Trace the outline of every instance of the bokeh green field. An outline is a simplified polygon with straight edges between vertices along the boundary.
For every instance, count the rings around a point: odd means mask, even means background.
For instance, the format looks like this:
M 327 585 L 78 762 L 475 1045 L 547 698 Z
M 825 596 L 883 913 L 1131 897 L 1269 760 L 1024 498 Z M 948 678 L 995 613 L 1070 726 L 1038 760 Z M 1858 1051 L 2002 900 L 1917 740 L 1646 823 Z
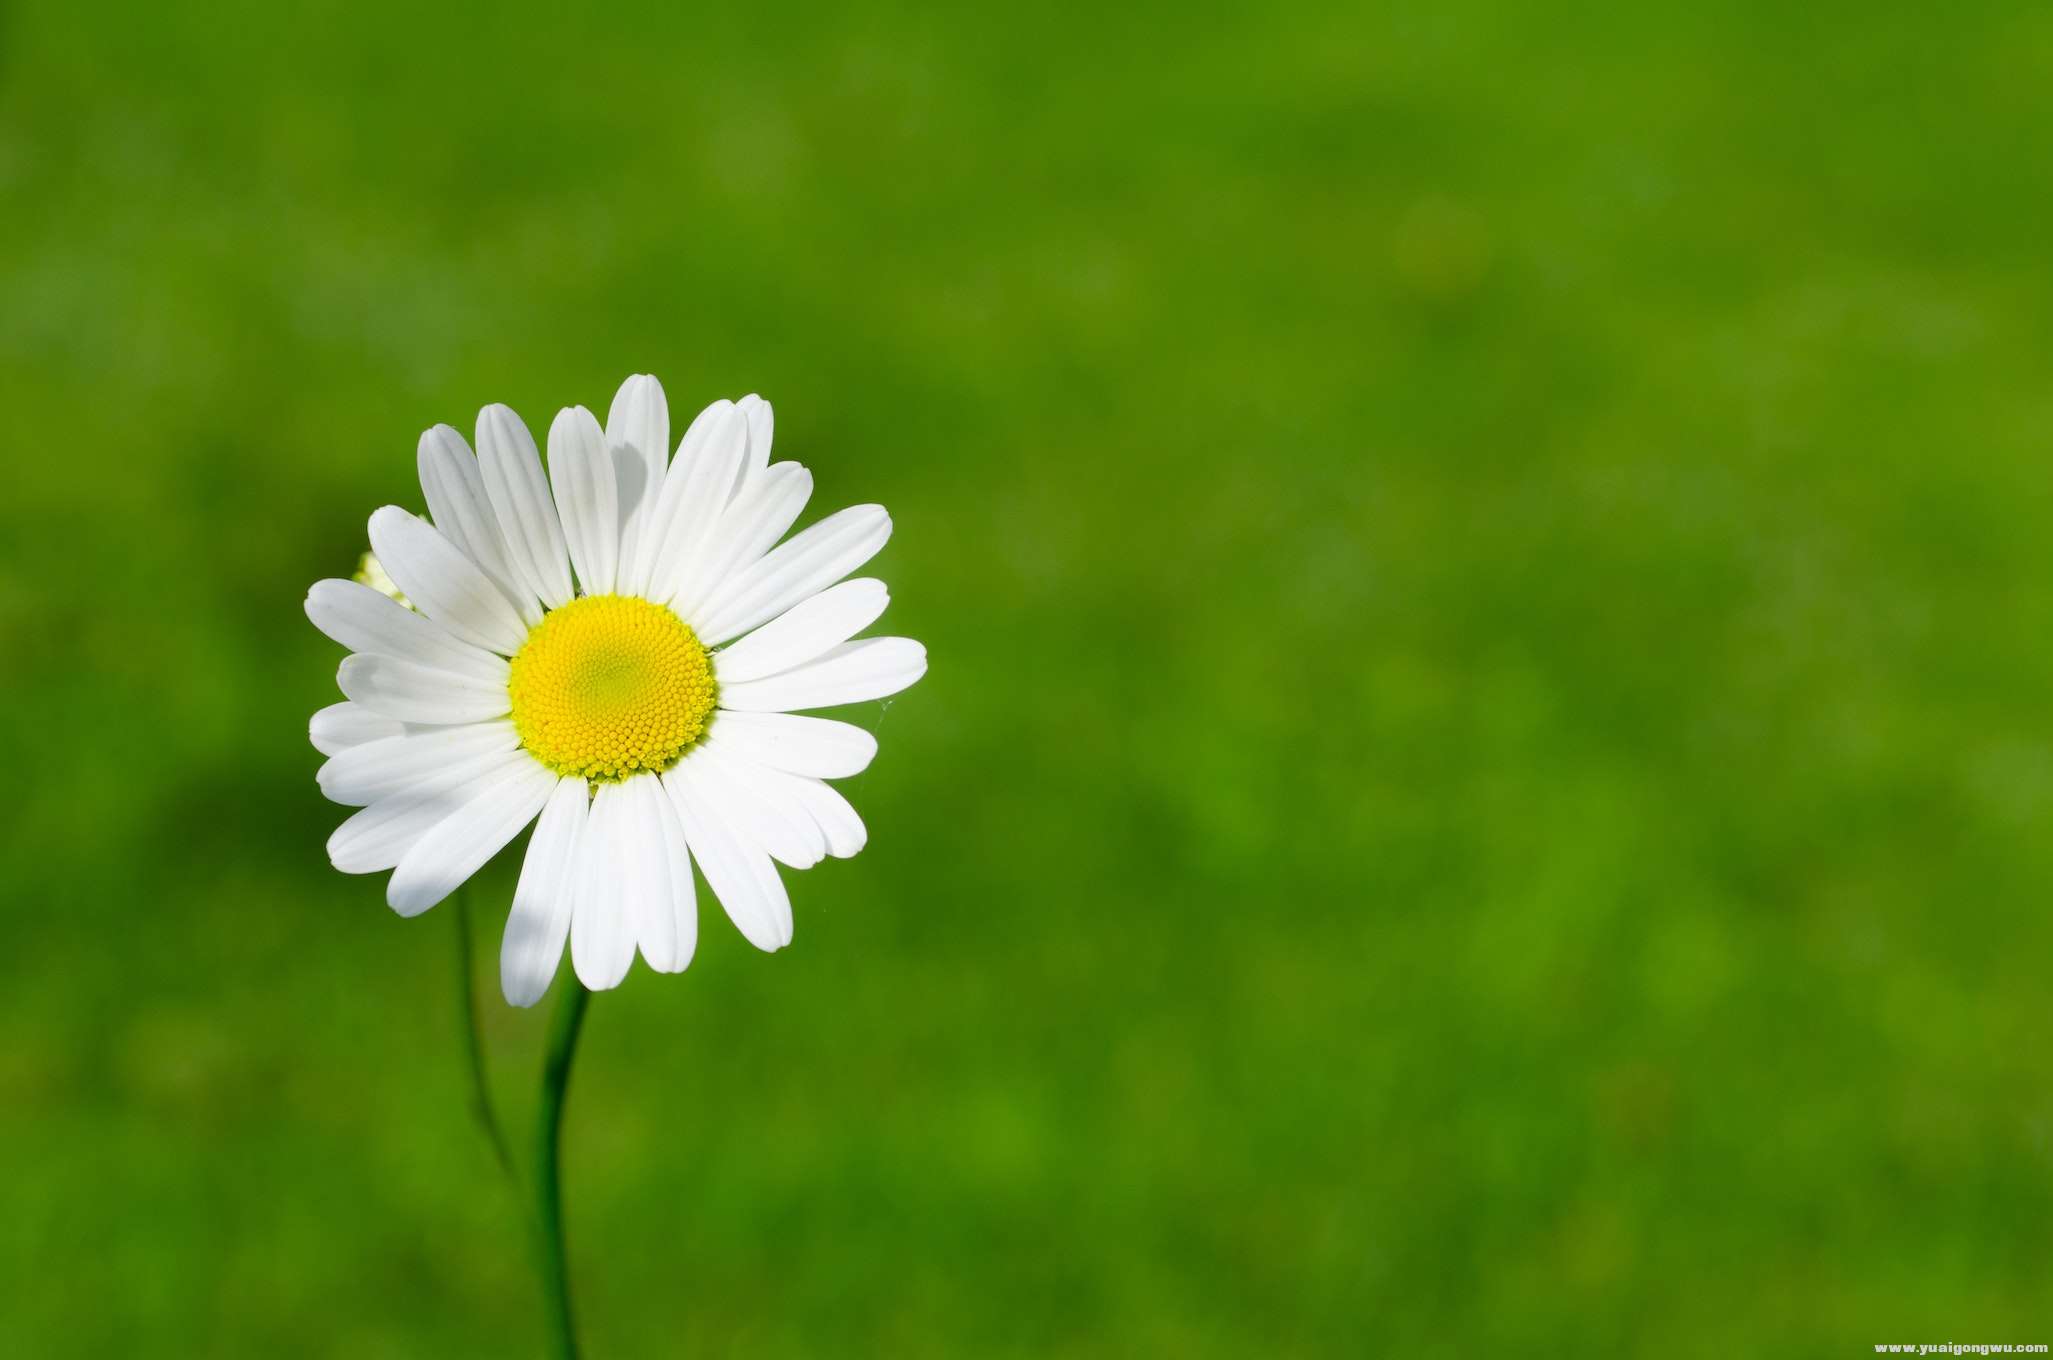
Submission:
M 566 1132 L 571 1245 L 591 1356 L 1315 1357 L 1378 1354 L 1861 1354 L 1880 1341 L 2053 1342 L 2053 254 L 2053 10 L 2021 5 L 983 7 L 479 8 L 373 4 L 15 7 L 0 17 L 0 725 L 10 775 L 0 820 L 0 1350 L 15 1356 L 501 1357 L 537 1354 L 540 1324 L 520 1220 L 463 1105 L 450 909 L 401 922 L 374 879 L 333 874 L 305 728 L 340 655 L 300 614 L 307 584 L 351 568 L 374 506 L 411 505 L 416 433 L 504 399 L 536 425 L 646 369 L 681 411 L 754 389 L 778 404 L 778 451 L 816 470 L 814 513 L 873 499 L 893 510 L 888 628 L 926 641 L 932 673 L 904 697 L 854 711 L 884 752 L 848 791 L 872 829 L 866 853 L 795 876 L 796 947 L 758 955 L 703 900 L 698 961 L 595 999 Z M 526 1128 L 545 1017 L 504 1008 L 486 972 L 486 1036 L 506 1116 Z M 477 947 L 492 961 L 514 865 L 504 856 L 477 887 Z

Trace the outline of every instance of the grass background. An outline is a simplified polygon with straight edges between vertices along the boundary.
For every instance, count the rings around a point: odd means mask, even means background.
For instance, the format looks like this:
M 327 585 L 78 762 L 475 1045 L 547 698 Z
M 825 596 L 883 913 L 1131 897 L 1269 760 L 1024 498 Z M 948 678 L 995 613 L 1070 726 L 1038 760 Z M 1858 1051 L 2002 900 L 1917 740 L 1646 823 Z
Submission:
M 571 1242 L 592 1356 L 1350 1356 L 1422 1344 L 1464 1353 L 1858 1354 L 1878 1341 L 2053 1341 L 2053 1046 L 2046 1042 L 2053 861 L 2053 276 L 2053 11 L 2016 5 L 978 7 L 472 8 L 371 4 L 12 7 L 0 26 L 0 726 L 10 771 L 0 817 L 0 1330 L 12 1355 L 525 1356 L 540 1333 L 517 1214 L 464 1111 L 451 993 L 454 913 L 398 921 L 375 880 L 333 874 L 305 730 L 339 655 L 300 615 L 306 584 L 352 567 L 372 507 L 409 504 L 416 432 L 505 399 L 533 423 L 654 370 L 680 413 L 752 389 L 778 403 L 778 450 L 817 471 L 815 511 L 876 499 L 894 511 L 889 626 L 929 644 L 932 674 L 904 697 L 856 711 L 884 752 L 850 791 L 873 832 L 865 854 L 794 878 L 797 946 L 765 958 L 702 905 L 700 955 L 680 980 L 638 973 L 594 1003 L 567 1136 Z M 495 1082 L 524 1130 L 544 1020 L 487 1000 Z M 502 858 L 478 889 L 478 948 L 493 958 L 513 867 Z

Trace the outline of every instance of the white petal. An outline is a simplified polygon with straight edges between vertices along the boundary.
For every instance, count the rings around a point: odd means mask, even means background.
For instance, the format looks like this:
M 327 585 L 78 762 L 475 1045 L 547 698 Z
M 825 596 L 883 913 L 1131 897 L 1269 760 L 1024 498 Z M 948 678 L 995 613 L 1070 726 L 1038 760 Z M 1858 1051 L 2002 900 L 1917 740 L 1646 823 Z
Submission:
M 522 766 L 535 764 L 525 752 L 512 752 L 452 771 L 441 772 L 413 789 L 381 799 L 344 821 L 326 844 L 331 861 L 338 870 L 352 874 L 391 870 L 420 837 L 458 809 L 507 779 L 518 775 Z
M 313 715 L 309 725 L 310 742 L 322 754 L 331 756 L 349 748 L 401 733 L 405 729 L 398 721 L 380 716 L 352 702 L 345 701 L 320 709 Z
M 774 429 L 772 405 L 756 394 L 749 394 L 736 403 L 747 419 L 749 432 L 747 456 L 743 476 L 745 483 L 766 468 L 770 458 Z
M 476 563 L 510 599 L 530 626 L 539 622 L 542 615 L 538 603 L 511 568 L 499 522 L 487 496 L 478 463 L 461 434 L 446 424 L 438 424 L 421 435 L 417 459 L 421 484 L 434 524 L 454 545 Z
M 672 800 L 661 788 L 659 780 L 651 780 L 658 785 L 656 801 L 660 806 L 665 855 L 669 876 L 671 913 L 676 944 L 669 968 L 657 971 L 681 972 L 687 968 L 694 956 L 697 937 L 695 887 L 688 846 L 681 821 Z
M 439 902 L 471 876 L 538 815 L 560 777 L 531 758 L 510 770 L 492 787 L 433 826 L 401 858 L 387 887 L 387 903 L 402 916 L 417 915 Z
M 648 562 L 644 594 L 661 603 L 673 597 L 691 564 L 705 551 L 714 525 L 726 507 L 746 452 L 747 419 L 731 404 L 714 416 L 713 408 L 692 427 L 673 462 L 649 526 Z
M 329 579 L 317 582 L 309 591 L 304 606 L 309 619 L 325 634 L 352 651 L 380 654 L 448 671 L 480 681 L 505 685 L 509 674 L 506 660 L 492 652 L 458 640 L 440 625 L 370 587 L 354 581 Z
M 701 782 L 713 790 L 723 815 L 742 840 L 759 847 L 779 862 L 799 870 L 817 865 L 827 852 L 824 836 L 803 805 L 787 791 L 762 776 L 776 774 L 746 762 L 734 760 L 708 742 L 689 757 Z
M 485 489 L 505 538 L 510 566 L 521 582 L 550 608 L 562 607 L 572 596 L 572 585 L 563 533 L 533 438 L 517 414 L 504 405 L 494 404 L 481 409 L 477 429 L 478 458 Z
M 813 662 L 760 680 L 720 685 L 718 702 L 721 708 L 744 711 L 779 712 L 844 705 L 894 694 L 920 679 L 927 669 L 925 646 L 911 639 L 886 637 L 857 640 L 837 646 Z
M 503 716 L 511 710 L 506 688 L 490 686 L 443 671 L 379 655 L 359 653 L 346 658 L 338 669 L 337 682 L 344 694 L 377 714 L 404 722 L 443 725 L 478 722 Z
M 723 400 L 710 404 L 693 419 L 683 435 L 663 477 L 650 497 L 633 558 L 622 561 L 620 590 L 656 599 L 647 586 L 684 504 L 686 484 L 692 465 L 697 462 L 717 431 L 722 430 L 734 409 L 734 403 Z M 739 417 L 743 424 L 745 441 L 745 417 Z
M 812 473 L 794 462 L 778 463 L 752 478 L 732 500 L 712 530 L 704 551 L 690 557 L 672 607 L 686 617 L 696 612 L 708 594 L 736 572 L 760 559 L 789 529 L 809 499 L 813 489 Z
M 505 593 L 471 560 L 428 523 L 397 506 L 386 506 L 373 513 L 369 522 L 369 539 L 381 565 L 417 608 L 463 642 L 508 655 L 522 645 L 529 629 Z
M 772 770 L 765 772 L 802 804 L 820 827 L 826 839 L 829 854 L 838 858 L 850 858 L 866 845 L 867 831 L 858 814 L 839 792 L 821 781 Z
M 454 811 L 457 805 L 451 792 L 446 790 L 436 794 L 414 794 L 386 799 L 357 811 L 332 833 L 326 845 L 332 866 L 341 872 L 356 874 L 380 872 L 392 869 L 403 855 L 432 826 Z
M 630 845 L 634 829 L 631 808 L 622 783 L 601 783 L 591 803 L 585 833 L 581 840 L 573 875 L 574 911 L 571 932 L 572 959 L 577 976 L 589 990 L 607 990 L 617 985 L 626 975 L 634 957 L 636 942 L 623 882 L 627 866 L 623 856 Z
M 623 577 L 636 561 L 642 523 L 647 519 L 662 484 L 670 447 L 667 402 L 661 385 L 652 375 L 633 375 L 620 386 L 607 416 L 605 439 L 613 453 L 618 480 L 622 538 L 619 562 Z
M 498 721 L 434 728 L 392 736 L 338 753 L 325 762 L 316 775 L 322 794 L 337 803 L 362 806 L 417 786 L 435 773 L 483 757 L 514 749 L 520 744 L 518 734 L 510 721 Z
M 737 758 L 800 775 L 823 779 L 851 777 L 868 767 L 878 748 L 876 738 L 866 730 L 845 722 L 787 713 L 756 713 L 719 710 L 705 740 Z
M 803 531 L 721 584 L 709 597 L 703 609 L 686 618 L 704 643 L 715 647 L 760 625 L 856 570 L 882 547 L 892 530 L 889 516 L 881 506 L 867 505 L 842 510 Z
M 716 676 L 722 685 L 762 679 L 812 661 L 874 622 L 888 605 L 888 591 L 880 580 L 864 578 L 835 585 L 809 598 L 715 654 Z
M 583 406 L 560 410 L 548 434 L 549 464 L 558 509 L 571 561 L 587 595 L 610 594 L 616 588 L 619 545 L 618 477 L 597 419 Z
M 727 821 L 712 792 L 691 768 L 696 762 L 687 759 L 661 777 L 677 809 L 691 851 L 712 890 L 742 934 L 758 948 L 770 952 L 789 944 L 793 935 L 789 898 L 766 851 L 744 841 Z
M 509 1004 L 519 1007 L 532 1006 L 545 993 L 557 970 L 572 918 L 573 898 L 571 871 L 589 800 L 587 785 L 582 779 L 564 778 L 557 783 L 541 813 L 527 850 L 502 942 L 502 991 Z
M 642 954 L 652 968 L 660 972 L 678 972 L 677 914 L 674 907 L 669 848 L 665 823 L 676 825 L 676 816 L 655 775 L 638 775 L 622 782 L 628 808 L 622 820 L 629 825 L 621 848 L 627 919 Z

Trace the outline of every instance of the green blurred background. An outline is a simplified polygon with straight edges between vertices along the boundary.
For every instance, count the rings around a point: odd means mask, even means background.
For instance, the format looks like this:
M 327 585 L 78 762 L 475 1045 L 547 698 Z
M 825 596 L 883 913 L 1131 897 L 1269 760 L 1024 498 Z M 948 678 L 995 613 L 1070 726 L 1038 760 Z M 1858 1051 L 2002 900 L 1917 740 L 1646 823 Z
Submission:
M 755 389 L 778 404 L 778 450 L 817 471 L 813 513 L 875 499 L 893 510 L 888 627 L 928 643 L 932 673 L 905 696 L 854 711 L 884 752 L 849 792 L 872 828 L 869 850 L 791 880 L 797 946 L 760 956 L 703 902 L 698 961 L 595 1000 L 567 1132 L 571 1243 L 591 1356 L 1310 1356 L 1381 1353 L 1861 1354 L 1880 1341 L 2053 1342 L 2053 1046 L 2047 1043 L 2053 666 L 2053 12 L 2041 6 L 1518 5 L 640 10 L 502 7 L 16 5 L 0 22 L 0 690 L 11 778 L 0 823 L 0 1338 L 8 1355 L 525 1356 L 541 1335 L 519 1216 L 465 1110 L 452 990 L 455 912 L 397 920 L 374 879 L 332 873 L 305 726 L 341 655 L 300 614 L 306 585 L 352 567 L 377 504 L 418 506 L 416 433 L 504 399 L 534 423 L 653 370 L 679 412 Z M 489 979 L 514 865 L 503 856 L 481 883 L 476 924 L 496 1090 L 524 1132 L 546 1017 L 507 1010 Z

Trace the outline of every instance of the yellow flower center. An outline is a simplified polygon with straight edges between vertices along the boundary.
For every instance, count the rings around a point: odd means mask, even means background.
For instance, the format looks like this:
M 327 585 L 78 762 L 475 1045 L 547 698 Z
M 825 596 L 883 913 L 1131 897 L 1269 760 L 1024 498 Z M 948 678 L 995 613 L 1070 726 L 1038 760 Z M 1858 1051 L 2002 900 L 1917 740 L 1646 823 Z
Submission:
M 620 780 L 640 770 L 660 771 L 670 766 L 699 738 L 715 705 L 715 688 L 710 657 L 691 629 L 669 609 L 639 598 L 607 595 L 580 598 L 547 614 L 512 659 L 509 688 L 513 720 L 523 745 L 545 765 L 563 775 L 598 781 Z

